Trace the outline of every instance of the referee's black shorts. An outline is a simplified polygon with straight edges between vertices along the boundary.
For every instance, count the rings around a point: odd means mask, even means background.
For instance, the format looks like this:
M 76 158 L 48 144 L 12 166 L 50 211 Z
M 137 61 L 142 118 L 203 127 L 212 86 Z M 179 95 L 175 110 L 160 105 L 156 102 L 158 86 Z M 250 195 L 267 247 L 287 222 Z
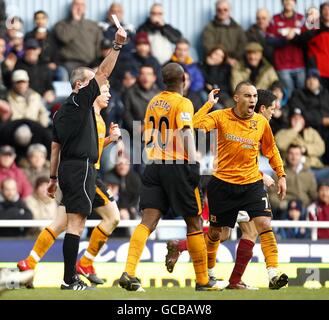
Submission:
M 104 183 L 101 178 L 99 172 L 97 172 L 96 183 L 95 188 L 95 197 L 93 203 L 93 208 L 95 209 L 106 205 L 110 202 L 113 202 L 114 200 L 113 194 L 111 192 Z
M 201 214 L 203 205 L 201 191 L 199 186 L 195 186 L 190 175 L 189 164 L 157 164 L 153 163 L 146 166 L 142 179 L 142 186 L 140 198 L 140 210 L 151 208 L 160 210 L 162 214 L 168 213 L 167 212 L 170 207 L 176 216 L 196 216 Z
M 236 222 L 239 210 L 247 211 L 251 219 L 260 216 L 267 216 L 272 217 L 271 209 L 267 193 L 264 188 L 262 179 L 254 183 L 243 185 L 232 184 L 221 180 L 213 176 L 212 177 L 207 187 L 207 193 L 209 209 L 209 216 L 210 224 L 214 226 L 221 227 L 227 226 L 233 228 Z
M 96 170 L 93 163 L 89 163 L 89 160 L 85 159 L 86 160 L 75 159 L 77 160 L 65 160 L 60 162 L 58 174 L 59 185 L 63 196 L 62 201 L 67 213 L 75 213 L 88 216 L 92 211 L 93 204 L 95 196 Z

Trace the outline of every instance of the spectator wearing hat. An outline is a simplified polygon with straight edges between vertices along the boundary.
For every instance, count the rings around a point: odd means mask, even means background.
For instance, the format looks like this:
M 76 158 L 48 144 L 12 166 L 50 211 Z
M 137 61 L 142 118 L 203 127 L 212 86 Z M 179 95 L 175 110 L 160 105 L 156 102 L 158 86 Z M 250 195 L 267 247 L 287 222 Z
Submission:
M 165 23 L 164 17 L 165 13 L 162 4 L 156 3 L 151 6 L 149 16 L 147 19 L 142 25 L 138 27 L 137 32 L 147 32 L 150 44 L 151 44 L 151 50 L 152 54 L 158 61 L 162 65 L 170 59 L 176 43 L 182 36 L 180 31 L 169 24 Z
M 290 110 L 293 110 L 297 108 L 301 109 L 307 124 L 317 130 L 326 144 L 326 150 L 322 160 L 325 165 L 329 165 L 329 103 L 328 105 L 329 97 L 329 91 L 321 86 L 319 72 L 315 69 L 310 69 L 307 74 L 306 80 L 304 88 L 295 91 L 289 103 Z
M 302 207 L 304 206 L 300 200 L 291 200 L 288 204 L 287 212 L 283 215 L 282 219 L 284 220 L 293 221 L 305 221 L 306 219 L 306 209 Z M 284 239 L 301 239 L 310 238 L 310 230 L 305 228 L 300 228 L 297 227 L 293 228 L 280 228 L 277 233 L 279 235 Z
M 281 80 L 288 90 L 288 97 L 290 97 L 295 88 L 303 88 L 305 80 L 305 64 L 303 51 L 301 46 L 293 42 L 294 38 L 300 34 L 304 23 L 304 16 L 295 11 L 296 4 L 297 0 L 282 0 L 283 9 L 281 13 L 274 15 L 270 24 L 267 30 L 267 42 L 274 47 L 274 66 Z
M 45 63 L 52 72 L 53 80 L 58 81 L 69 81 L 69 76 L 65 68 L 59 65 L 59 57 L 57 45 L 55 37 L 53 32 L 48 29 L 48 22 L 49 18 L 47 13 L 43 10 L 39 10 L 34 13 L 34 29 L 29 32 L 25 35 L 25 41 L 31 38 L 37 40 L 41 49 L 41 52 L 39 58 L 40 62 Z
M 244 50 L 247 40 L 245 33 L 241 26 L 231 17 L 231 6 L 229 0 L 217 0 L 215 6 L 216 13 L 213 20 L 207 24 L 203 31 L 202 36 L 202 41 L 205 55 L 215 46 L 220 44 L 224 46 L 226 50 L 228 55 L 227 62 L 233 67 L 237 62 L 243 58 Z
M 264 52 L 264 56 L 272 65 L 273 63 L 273 47 L 268 44 L 266 40 L 266 34 L 271 18 L 271 16 L 269 12 L 266 8 L 261 8 L 257 10 L 256 15 L 256 23 L 255 23 L 251 26 L 249 28 L 246 32 L 246 37 L 247 35 L 248 42 L 255 42 L 260 43 L 263 48 Z
M 0 183 L 0 220 L 28 220 L 33 218 L 31 211 L 27 207 L 25 203 L 21 198 L 19 192 L 17 183 L 15 179 L 9 177 L 4 179 Z M 28 228 L 17 227 L 19 228 L 0 228 L 0 237 L 8 236 L 12 237 L 23 236 L 30 230 Z
M 11 120 L 25 119 L 29 119 L 37 122 L 43 126 L 48 128 L 49 122 L 49 117 L 48 112 L 46 108 L 43 103 L 42 98 L 39 93 L 38 93 L 29 87 L 29 78 L 28 73 L 24 70 L 15 70 L 12 75 L 12 89 L 8 93 L 7 99 L 11 107 L 12 117 L 11 115 Z
M 5 145 L 0 147 L 0 182 L 8 178 L 11 178 L 15 180 L 17 185 L 17 189 L 18 193 L 21 198 L 25 198 L 32 193 L 32 187 L 25 174 L 22 169 L 19 168 L 15 163 L 16 154 L 14 149 L 10 145 Z
M 246 45 L 244 58 L 240 62 L 236 63 L 232 69 L 231 82 L 231 89 L 233 93 L 238 83 L 245 81 L 249 81 L 255 85 L 258 89 L 262 89 L 267 90 L 274 82 L 278 80 L 278 77 L 273 67 L 263 56 L 263 47 L 259 43 L 255 42 L 251 42 Z
M 280 219 L 287 210 L 289 201 L 294 200 L 300 200 L 305 208 L 315 200 L 317 195 L 317 185 L 315 177 L 312 171 L 303 164 L 303 155 L 301 146 L 297 145 L 290 145 L 287 150 L 285 167 L 287 186 L 287 193 L 284 200 L 280 201 L 277 196 L 277 190 L 271 187 L 268 191 L 269 197 L 275 219 Z M 276 183 L 277 178 L 273 177 Z
M 32 144 L 28 147 L 26 157 L 19 162 L 20 167 L 22 168 L 31 184 L 34 186 L 38 178 L 45 176 L 47 177 L 49 174 L 50 163 L 47 159 L 47 150 L 45 146 L 39 143 L 35 143 L 37 144 Z
M 308 219 L 312 221 L 329 221 L 329 180 L 324 180 L 319 184 L 318 191 L 318 197 L 317 201 L 311 204 L 307 209 Z M 317 233 L 318 239 L 329 239 L 329 229 L 318 229 Z
M 325 151 L 325 143 L 318 132 L 313 128 L 308 126 L 300 108 L 295 108 L 290 116 L 290 128 L 283 129 L 276 133 L 275 139 L 282 156 L 285 157 L 288 148 L 290 144 L 298 145 L 301 147 L 304 158 L 303 159 L 305 166 L 311 168 L 316 177 L 317 181 L 319 181 L 324 178 L 329 178 L 329 168 L 324 168 L 321 158 Z
M 15 66 L 15 70 L 24 70 L 28 73 L 30 81 L 30 87 L 37 92 L 44 98 L 47 103 L 52 103 L 55 99 L 55 95 L 54 88 L 52 84 L 52 71 L 48 67 L 46 63 L 40 61 L 41 48 L 39 43 L 37 39 L 32 38 L 28 38 L 25 42 L 25 50 L 24 57 L 18 60 Z
M 164 87 L 163 83 L 162 78 L 161 66 L 156 58 L 152 55 L 151 50 L 151 46 L 147 32 L 138 32 L 135 37 L 135 44 L 136 50 L 132 54 L 132 62 L 137 73 L 142 65 L 149 65 L 153 67 L 155 71 L 157 78 L 157 82 L 158 87 L 163 89 Z

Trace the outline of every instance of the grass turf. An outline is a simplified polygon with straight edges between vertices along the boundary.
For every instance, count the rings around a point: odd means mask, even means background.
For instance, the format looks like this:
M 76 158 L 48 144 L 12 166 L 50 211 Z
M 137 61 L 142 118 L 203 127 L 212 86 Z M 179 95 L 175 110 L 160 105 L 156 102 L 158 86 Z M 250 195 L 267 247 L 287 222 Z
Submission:
M 219 292 L 197 292 L 190 288 L 146 288 L 144 293 L 130 292 L 124 290 L 118 287 L 110 288 L 99 288 L 92 290 L 80 292 L 72 291 L 66 291 L 55 288 L 43 288 L 31 290 L 25 289 L 9 290 L 2 293 L 0 300 L 329 300 L 329 288 L 313 289 L 308 289 L 300 287 L 290 287 L 277 290 L 261 289 L 257 291 L 243 290 L 226 290 Z

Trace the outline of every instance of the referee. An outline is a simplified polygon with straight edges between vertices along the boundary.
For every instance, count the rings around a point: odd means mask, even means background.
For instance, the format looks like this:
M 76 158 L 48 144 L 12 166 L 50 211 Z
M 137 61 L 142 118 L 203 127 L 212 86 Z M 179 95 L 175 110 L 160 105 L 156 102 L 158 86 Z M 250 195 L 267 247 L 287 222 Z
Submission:
M 67 218 L 67 229 L 63 244 L 64 268 L 64 278 L 60 289 L 77 290 L 84 290 L 89 288 L 76 274 L 75 264 L 77 259 L 80 237 L 85 225 L 86 218 L 92 212 L 92 205 L 95 195 L 96 174 L 94 165 L 98 158 L 98 137 L 93 106 L 94 101 L 100 93 L 100 87 L 105 84 L 115 65 L 120 51 L 126 39 L 126 32 L 121 26 L 116 33 L 112 48 L 95 73 L 87 67 L 80 67 L 72 71 L 70 80 L 72 88 L 72 92 L 54 117 L 53 126 L 53 140 L 51 148 L 50 181 L 48 188 L 49 197 L 54 197 L 57 187 L 57 178 L 63 195 L 62 202 L 66 208 Z

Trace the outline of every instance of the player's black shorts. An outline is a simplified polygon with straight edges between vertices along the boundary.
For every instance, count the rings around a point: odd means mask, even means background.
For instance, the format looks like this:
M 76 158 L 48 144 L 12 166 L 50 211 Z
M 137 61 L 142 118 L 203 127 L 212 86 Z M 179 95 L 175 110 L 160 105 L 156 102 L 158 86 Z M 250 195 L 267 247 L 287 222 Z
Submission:
M 63 196 L 62 201 L 67 213 L 77 213 L 88 216 L 92 211 L 92 207 L 95 196 L 96 170 L 94 164 L 90 163 L 86 160 L 66 160 L 60 162 L 58 174 L 59 178 L 59 185 Z
M 193 181 L 192 175 L 188 164 L 150 164 L 146 166 L 142 179 L 142 186 L 140 200 L 140 208 L 141 210 L 149 208 L 159 209 L 165 215 L 170 207 L 175 215 L 188 216 L 196 216 L 201 214 L 203 205 L 201 191 L 198 185 L 197 187 Z
M 239 210 L 247 211 L 251 219 L 258 216 L 267 216 L 272 217 L 271 209 L 267 193 L 264 188 L 263 181 L 261 180 L 254 183 L 243 185 L 231 184 L 212 176 L 212 177 L 207 187 L 207 192 L 209 208 L 209 216 L 210 224 L 214 226 L 228 226 L 233 228 L 236 222 Z
M 97 172 L 96 183 L 95 197 L 93 203 L 93 209 L 107 205 L 110 202 L 114 201 L 114 199 L 113 195 L 110 190 L 109 190 L 101 179 L 99 172 L 98 174 Z

